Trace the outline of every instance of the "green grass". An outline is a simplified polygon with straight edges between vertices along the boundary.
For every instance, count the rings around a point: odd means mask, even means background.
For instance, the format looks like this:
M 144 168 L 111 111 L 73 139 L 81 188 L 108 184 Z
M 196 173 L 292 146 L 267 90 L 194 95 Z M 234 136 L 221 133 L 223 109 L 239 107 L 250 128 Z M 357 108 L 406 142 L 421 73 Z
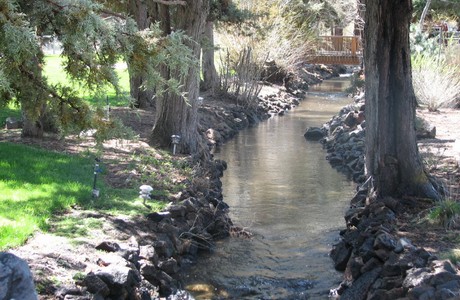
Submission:
M 49 55 L 45 57 L 44 75 L 47 77 L 50 84 L 60 84 L 73 87 L 78 91 L 78 95 L 94 106 L 101 105 L 106 105 L 107 98 L 108 98 L 110 106 L 127 106 L 129 103 L 129 75 L 126 68 L 117 69 L 117 73 L 119 77 L 120 86 L 122 93 L 121 95 L 117 95 L 112 87 L 107 86 L 104 93 L 101 95 L 96 95 L 83 87 L 77 82 L 72 82 L 70 78 L 65 73 L 62 66 L 63 60 L 59 55 Z
M 71 81 L 65 73 L 62 66 L 63 59 L 58 55 L 49 55 L 45 57 L 45 65 L 42 73 L 46 76 L 50 84 L 60 84 L 74 88 L 78 91 L 78 95 L 93 106 L 105 106 L 108 98 L 110 106 L 115 107 L 129 106 L 129 75 L 127 69 L 117 69 L 117 73 L 119 77 L 120 86 L 122 94 L 118 95 L 112 87 L 106 87 L 105 93 L 97 95 L 85 89 L 77 83 Z M 9 117 L 14 117 L 21 118 L 20 107 L 11 104 L 4 108 L 0 108 L 0 127 L 4 127 L 6 118 Z
M 9 143 L 0 143 L 0 250 L 22 245 L 37 229 L 50 230 L 50 219 L 64 222 L 57 226 L 61 235 L 84 234 L 84 229 L 73 232 L 81 220 L 77 219 L 72 221 L 64 219 L 59 220 L 58 216 L 73 205 L 77 205 L 84 209 L 95 209 L 112 214 L 139 214 L 162 209 L 165 204 L 161 202 L 156 202 L 151 209 L 147 209 L 139 198 L 137 188 L 127 189 L 110 189 L 103 183 L 103 173 L 98 177 L 97 186 L 101 192 L 101 197 L 97 198 L 92 197 L 94 161 L 92 157 L 77 156 L 47 151 L 27 146 Z M 88 225 L 95 225 L 91 221 Z

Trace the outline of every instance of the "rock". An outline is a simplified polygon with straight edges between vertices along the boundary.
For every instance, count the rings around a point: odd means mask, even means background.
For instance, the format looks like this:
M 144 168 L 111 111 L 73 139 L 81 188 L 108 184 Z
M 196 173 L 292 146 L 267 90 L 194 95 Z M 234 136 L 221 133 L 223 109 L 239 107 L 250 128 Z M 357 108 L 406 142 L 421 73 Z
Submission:
M 172 218 L 184 217 L 186 213 L 186 207 L 181 205 L 170 205 L 167 209 L 170 213 Z
M 171 217 L 171 215 L 169 211 L 165 211 L 167 212 L 156 212 L 148 214 L 146 217 L 150 220 L 154 222 L 159 222 L 163 220 L 163 219 L 167 219 Z
M 391 234 L 385 232 L 380 234 L 375 238 L 374 245 L 374 249 L 384 249 L 391 250 L 395 249 L 397 243 L 396 240 Z
M 153 245 L 147 245 L 143 246 L 140 246 L 139 249 L 140 250 L 139 255 L 140 258 L 143 259 L 156 263 L 158 262 L 158 254 L 157 254 Z
M 28 265 L 25 261 L 11 253 L 4 252 L 0 252 L 0 300 L 9 300 L 13 299 L 22 300 L 37 300 L 38 298 L 35 289 L 33 278 Z
M 110 290 L 108 286 L 102 279 L 91 272 L 91 273 L 87 274 L 83 281 L 83 284 L 91 294 L 98 294 L 103 296 L 107 296 L 110 294 Z
M 429 123 L 425 120 L 417 116 L 416 119 L 415 123 L 416 129 L 416 135 L 418 139 L 434 139 L 436 136 L 436 127 Z
M 167 260 L 159 262 L 158 266 L 160 269 L 168 274 L 172 274 L 171 275 L 176 273 L 179 271 L 179 267 L 176 260 L 173 258 L 172 258 L 167 259 Z
M 356 280 L 352 283 L 351 287 L 347 288 L 344 292 L 340 297 L 340 300 L 363 300 L 367 299 L 367 295 L 370 288 L 374 282 L 375 282 L 379 275 L 381 270 L 380 268 L 376 268 L 371 271 L 366 273 L 362 275 Z
M 19 129 L 23 127 L 23 121 L 19 119 L 12 117 L 7 117 L 5 121 L 5 129 Z
M 325 132 L 320 128 L 316 127 L 309 127 L 305 133 L 304 136 L 307 140 L 317 141 L 321 139 L 325 136 Z
M 159 256 L 170 258 L 174 252 L 174 248 L 172 242 L 168 239 L 166 240 L 160 240 L 153 242 L 153 245 L 155 249 L 155 252 L 158 253 Z
M 141 282 L 140 272 L 131 268 L 118 265 L 112 266 L 112 265 L 95 272 L 95 275 L 101 279 L 108 287 L 110 291 L 110 295 L 114 295 L 118 297 L 124 295 L 128 295 L 132 292 L 134 287 Z
M 357 125 L 357 117 L 354 112 L 349 112 L 345 117 L 343 123 L 349 127 L 353 127 Z
M 94 247 L 98 250 L 109 252 L 116 252 L 120 250 L 121 249 L 119 245 L 117 243 L 105 241 Z
M 344 271 L 346 268 L 348 261 L 350 258 L 352 249 L 345 244 L 346 243 L 342 241 L 335 245 L 334 245 L 330 253 L 331 258 L 334 262 L 334 266 L 336 270 L 340 271 Z

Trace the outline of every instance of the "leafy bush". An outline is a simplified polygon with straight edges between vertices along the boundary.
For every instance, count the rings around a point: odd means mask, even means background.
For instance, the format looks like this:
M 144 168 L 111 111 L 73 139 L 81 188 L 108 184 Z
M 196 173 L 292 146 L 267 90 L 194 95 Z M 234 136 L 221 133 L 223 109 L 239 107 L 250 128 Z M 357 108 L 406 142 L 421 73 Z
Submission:
M 411 49 L 412 54 L 418 54 L 423 53 L 427 55 L 435 55 L 439 53 L 439 46 L 438 39 L 430 37 L 429 32 L 422 32 L 418 30 L 418 26 L 416 24 L 412 24 L 410 29 L 411 29 L 410 37 Z

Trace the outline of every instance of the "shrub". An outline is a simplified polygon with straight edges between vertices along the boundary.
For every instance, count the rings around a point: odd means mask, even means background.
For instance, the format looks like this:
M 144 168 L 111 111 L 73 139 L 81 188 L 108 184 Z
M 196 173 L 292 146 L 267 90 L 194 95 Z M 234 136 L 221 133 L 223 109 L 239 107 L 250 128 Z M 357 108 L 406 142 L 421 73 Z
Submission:
M 460 70 L 458 65 L 452 64 L 446 59 L 444 55 L 440 56 L 420 53 L 415 53 L 412 58 L 413 83 L 416 96 L 419 104 L 426 106 L 429 111 L 436 111 L 441 107 L 455 107 L 460 98 Z
M 449 199 L 445 199 L 438 202 L 436 206 L 432 210 L 429 216 L 431 220 L 434 220 L 438 222 L 447 230 L 452 228 L 458 218 L 460 214 L 460 203 L 454 200 Z

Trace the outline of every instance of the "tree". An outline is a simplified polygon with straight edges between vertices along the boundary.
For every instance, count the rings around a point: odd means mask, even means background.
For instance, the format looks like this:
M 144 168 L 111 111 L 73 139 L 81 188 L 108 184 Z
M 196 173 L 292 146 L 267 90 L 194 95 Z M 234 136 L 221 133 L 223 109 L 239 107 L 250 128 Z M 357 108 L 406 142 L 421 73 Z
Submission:
M 136 72 L 130 69 L 130 61 L 131 60 L 127 59 L 129 76 L 130 82 L 130 95 L 134 102 L 133 105 L 138 108 L 146 108 L 151 105 L 155 93 L 153 89 L 148 89 L 145 85 L 146 81 L 145 74 L 135 74 Z M 138 29 L 141 30 L 149 29 L 152 24 L 152 20 L 149 15 L 149 8 L 145 2 L 140 0 L 132 0 L 128 2 L 128 13 L 136 22 Z
M 0 104 L 4 105 L 15 100 L 20 105 L 24 118 L 23 136 L 41 137 L 45 129 L 45 121 L 51 120 L 60 127 L 74 127 L 77 131 L 104 124 L 112 125 L 105 122 L 100 122 L 101 116 L 96 113 L 83 101 L 70 86 L 50 85 L 42 73 L 44 55 L 40 45 L 40 35 L 44 33 L 56 36 L 61 41 L 63 48 L 62 57 L 65 71 L 73 81 L 85 86 L 88 90 L 97 91 L 109 84 L 118 89 L 118 78 L 113 66 L 122 58 L 129 58 L 131 76 L 143 76 L 146 88 L 156 87 L 156 92 L 160 93 L 164 90 L 179 92 L 177 81 L 163 78 L 158 66 L 177 66 L 190 60 L 191 54 L 188 47 L 184 46 L 185 36 L 180 30 L 163 37 L 159 28 L 154 26 L 139 31 L 135 22 L 125 14 L 107 8 L 104 1 L 97 3 L 90 0 L 43 0 L 31 1 L 0 0 Z M 178 78 L 187 72 L 189 68 L 176 68 Z
M 438 194 L 425 171 L 417 148 L 415 126 L 415 116 L 416 100 L 412 84 L 410 51 L 409 46 L 409 27 L 411 15 L 411 0 L 373 0 L 366 1 L 365 24 L 365 42 L 364 55 L 365 59 L 366 123 L 366 163 L 367 175 L 372 178 L 374 190 L 378 197 L 404 195 L 412 195 L 422 197 L 438 198 Z
M 427 14 L 431 4 L 431 0 L 427 0 L 427 1 L 421 15 L 419 23 L 419 31 L 421 32 L 423 29 L 425 18 Z
M 200 140 L 197 127 L 197 110 L 198 106 L 197 101 L 199 94 L 199 61 L 201 46 L 201 40 L 206 18 L 209 11 L 209 0 L 188 0 L 186 1 L 176 1 L 180 4 L 174 6 L 174 15 L 171 17 L 175 30 L 183 30 L 189 38 L 187 44 L 194 60 L 195 61 L 184 61 L 173 66 L 163 67 L 162 70 L 163 77 L 168 80 L 174 80 L 180 83 L 180 93 L 172 92 L 166 89 L 164 93 L 158 95 L 156 115 L 156 121 L 150 137 L 150 143 L 157 146 L 164 147 L 168 147 L 171 143 L 171 135 L 181 135 L 181 143 L 178 151 L 186 153 L 197 153 L 199 149 L 199 142 Z M 176 2 L 161 1 L 164 8 L 168 8 L 168 12 L 164 14 L 161 21 L 167 21 L 170 15 L 171 4 Z M 165 28 L 170 32 L 173 28 Z M 181 75 L 186 73 L 186 77 Z
M 214 36 L 215 24 L 218 23 L 229 25 L 230 24 L 236 24 L 240 23 L 247 17 L 247 13 L 239 10 L 231 0 L 210 0 L 210 10 L 206 20 L 203 38 L 202 39 L 202 65 L 203 83 L 201 88 L 206 91 L 210 90 L 213 93 L 220 88 L 219 76 L 215 66 L 215 49 Z

